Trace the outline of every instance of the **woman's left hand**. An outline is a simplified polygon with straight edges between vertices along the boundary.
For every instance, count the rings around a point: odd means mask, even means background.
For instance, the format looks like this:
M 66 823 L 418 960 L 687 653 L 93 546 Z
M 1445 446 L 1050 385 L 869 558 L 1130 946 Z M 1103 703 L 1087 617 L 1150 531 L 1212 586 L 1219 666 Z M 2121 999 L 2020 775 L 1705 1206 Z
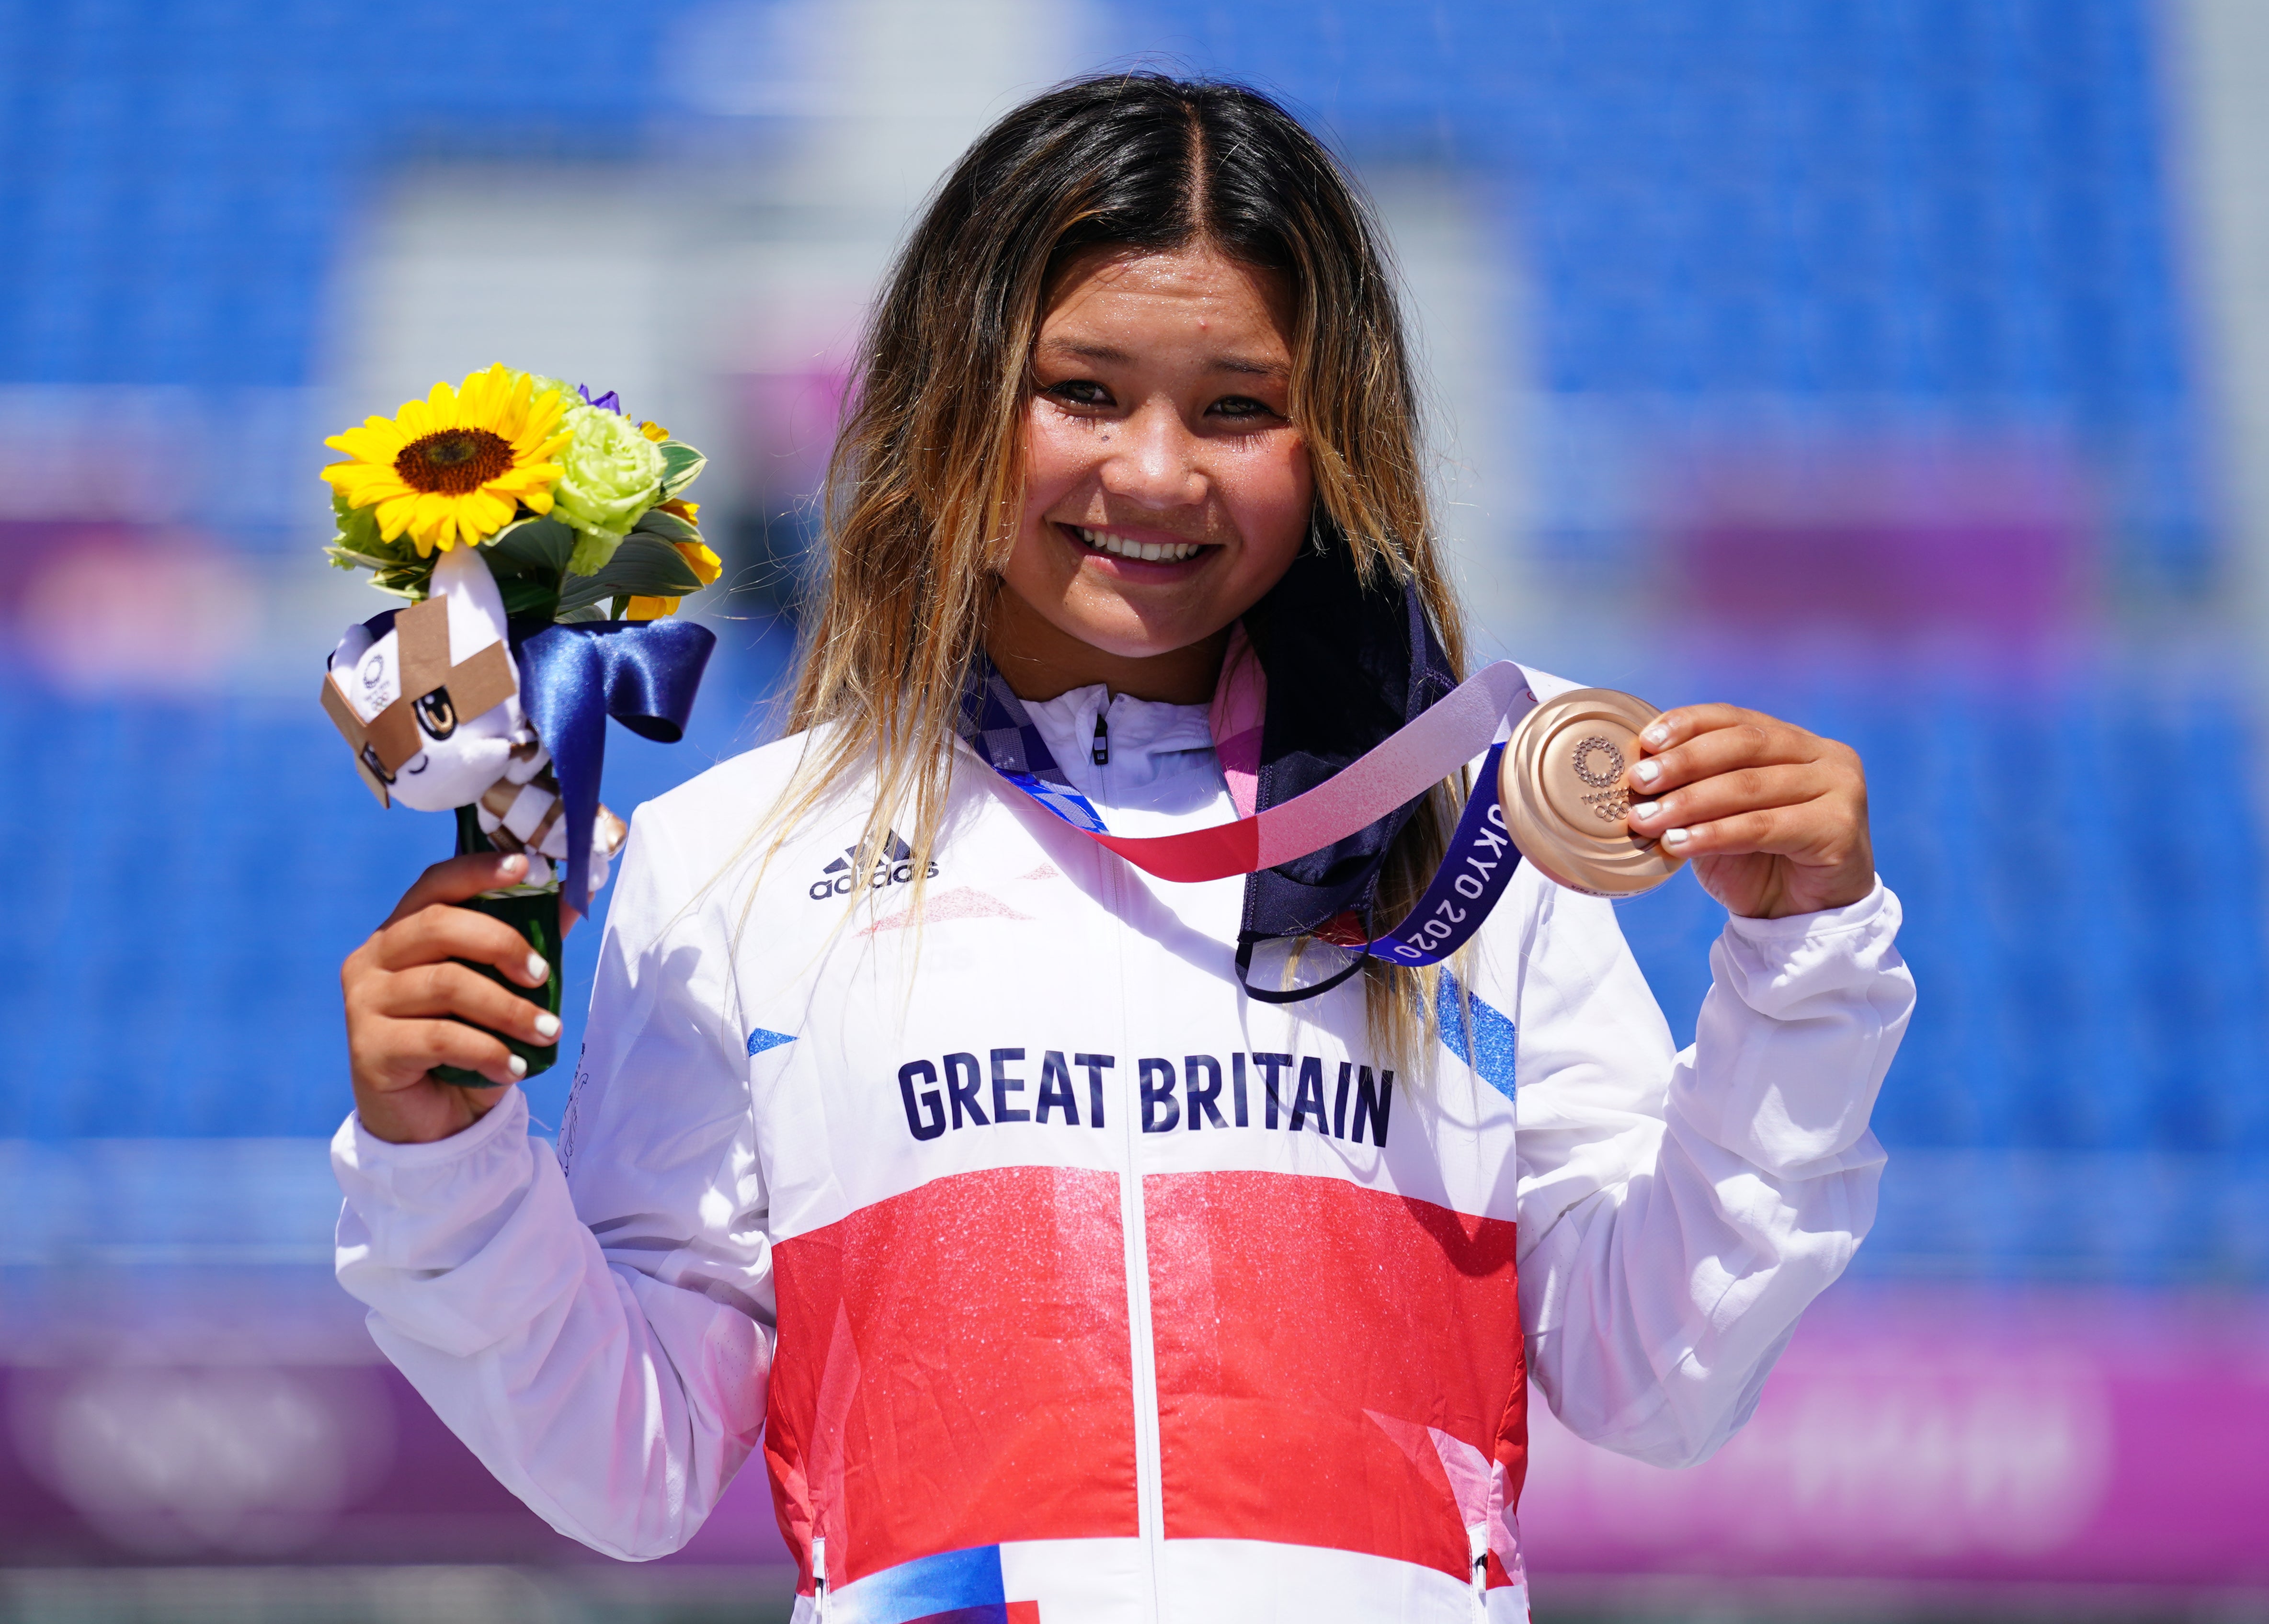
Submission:
M 1641 757 L 1627 777 L 1633 804 L 1628 821 L 1633 831 L 1660 840 L 1670 853 L 1689 858 L 1704 889 L 1738 916 L 1777 918 L 1847 905 L 1866 897 L 1875 883 L 1862 763 L 1852 749 L 1763 713 L 1726 705 L 1707 704 L 1667 711 L 1641 732 Z

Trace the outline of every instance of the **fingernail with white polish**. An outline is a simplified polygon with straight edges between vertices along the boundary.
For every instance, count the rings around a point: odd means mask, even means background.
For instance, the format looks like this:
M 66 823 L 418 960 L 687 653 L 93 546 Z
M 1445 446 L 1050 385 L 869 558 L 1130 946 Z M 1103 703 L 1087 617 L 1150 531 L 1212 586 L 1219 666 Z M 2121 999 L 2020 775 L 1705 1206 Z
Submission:
M 503 857 L 499 865 L 499 872 L 506 875 L 516 875 L 526 868 L 526 858 L 523 854 L 514 853 Z
M 537 1014 L 534 1022 L 535 1030 L 540 1037 L 547 1040 L 556 1037 L 560 1030 L 561 1022 L 557 1016 L 548 1012 Z
M 1656 816 L 1660 810 L 1660 803 L 1650 801 L 1640 803 L 1634 808 L 1632 815 L 1639 819 L 1649 819 Z
M 1659 776 L 1659 764 L 1652 761 L 1642 761 L 1634 767 L 1633 775 L 1641 784 L 1652 785 Z
M 538 980 L 548 980 L 550 973 L 548 961 L 541 955 L 531 954 L 528 961 L 526 973 L 529 978 Z
M 525 1077 L 528 1071 L 528 1062 L 521 1057 L 516 1053 L 508 1057 L 507 1068 L 514 1079 Z
M 1648 727 L 1641 734 L 1642 740 L 1652 748 L 1659 748 L 1667 742 L 1669 733 L 1666 726 L 1658 724 Z
M 1689 830 L 1681 828 L 1668 830 L 1662 835 L 1661 839 L 1664 845 L 1675 848 L 1685 845 L 1689 838 Z

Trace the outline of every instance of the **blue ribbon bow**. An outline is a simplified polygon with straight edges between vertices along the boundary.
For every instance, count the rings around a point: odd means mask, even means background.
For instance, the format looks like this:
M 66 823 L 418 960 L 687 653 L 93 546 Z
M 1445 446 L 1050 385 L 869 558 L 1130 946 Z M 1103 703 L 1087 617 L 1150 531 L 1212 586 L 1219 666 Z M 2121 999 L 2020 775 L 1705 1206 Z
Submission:
M 556 624 L 527 638 L 517 648 L 523 707 L 551 757 L 566 820 L 566 868 L 562 896 L 580 912 L 588 912 L 590 848 L 598 801 L 609 715 L 644 737 L 665 743 L 681 739 L 698 687 L 716 641 L 713 633 L 700 624 L 672 617 L 640 622 L 616 621 Z

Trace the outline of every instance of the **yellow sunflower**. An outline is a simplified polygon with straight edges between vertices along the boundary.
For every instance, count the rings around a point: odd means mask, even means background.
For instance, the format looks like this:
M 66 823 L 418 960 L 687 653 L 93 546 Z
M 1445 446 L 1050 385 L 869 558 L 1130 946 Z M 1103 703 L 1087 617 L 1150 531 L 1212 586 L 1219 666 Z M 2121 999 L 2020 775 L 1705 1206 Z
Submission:
M 406 402 L 394 418 L 377 416 L 323 442 L 351 459 L 323 469 L 322 474 L 350 508 L 373 508 L 381 537 L 390 542 L 407 531 L 422 557 L 460 542 L 474 546 L 509 523 L 521 503 L 538 514 L 549 513 L 562 469 L 552 459 L 570 437 L 557 431 L 566 404 L 555 390 L 536 396 L 530 377 L 498 365 L 468 375 L 460 388 L 437 382 L 426 400 Z

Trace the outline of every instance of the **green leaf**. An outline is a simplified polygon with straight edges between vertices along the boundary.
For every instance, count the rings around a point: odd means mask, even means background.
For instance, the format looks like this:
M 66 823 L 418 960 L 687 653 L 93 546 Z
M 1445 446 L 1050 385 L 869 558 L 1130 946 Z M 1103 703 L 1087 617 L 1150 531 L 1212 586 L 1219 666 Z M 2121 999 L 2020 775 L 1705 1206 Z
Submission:
M 698 542 L 701 538 L 697 528 L 681 517 L 657 506 L 649 509 L 641 516 L 633 528 L 632 534 L 656 536 L 666 542 Z
M 606 613 L 592 602 L 570 609 L 563 608 L 555 617 L 558 624 L 570 624 L 600 622 L 606 619 Z
M 359 569 L 376 571 L 401 567 L 398 560 L 358 551 L 343 543 L 334 543 L 324 550 L 335 567 L 350 571 Z
M 706 466 L 706 457 L 695 447 L 673 440 L 661 443 L 661 448 L 665 468 L 662 488 L 665 498 L 676 496 L 693 482 Z
M 410 564 L 384 565 L 374 571 L 372 584 L 379 589 L 395 595 L 421 601 L 429 595 L 434 561 L 428 559 Z
M 515 576 L 499 579 L 499 586 L 504 609 L 508 617 L 539 615 L 551 619 L 558 596 L 558 589 L 551 581 L 533 576 Z
M 634 535 L 625 538 L 592 579 L 617 589 L 635 594 L 675 593 L 697 589 L 698 575 L 674 546 L 654 535 Z
M 579 609 L 617 595 L 682 596 L 700 590 L 700 579 L 675 548 L 652 535 L 634 534 L 625 539 L 608 562 L 595 576 L 570 575 L 560 594 L 560 609 Z
M 383 568 L 410 566 L 430 567 L 430 559 L 420 559 L 406 531 L 391 543 L 381 538 L 374 523 L 350 525 L 343 520 L 325 550 L 335 558 L 351 562 L 341 562 L 341 567 Z
M 604 619 L 603 613 L 583 614 L 580 611 L 591 609 L 609 594 L 609 588 L 595 577 L 570 574 L 560 590 L 555 618 L 563 622 L 573 619 Z
M 634 535 L 626 539 L 595 579 L 617 593 L 641 595 L 680 595 L 700 589 L 700 578 L 676 548 L 652 536 Z
M 576 531 L 560 521 L 546 517 L 523 520 L 507 527 L 483 549 L 490 557 L 492 572 L 498 575 L 542 573 L 554 581 L 565 572 L 576 539 Z
M 381 575 L 373 578 L 372 585 L 382 592 L 413 602 L 421 602 L 429 596 L 430 576 L 419 581 L 408 581 Z

